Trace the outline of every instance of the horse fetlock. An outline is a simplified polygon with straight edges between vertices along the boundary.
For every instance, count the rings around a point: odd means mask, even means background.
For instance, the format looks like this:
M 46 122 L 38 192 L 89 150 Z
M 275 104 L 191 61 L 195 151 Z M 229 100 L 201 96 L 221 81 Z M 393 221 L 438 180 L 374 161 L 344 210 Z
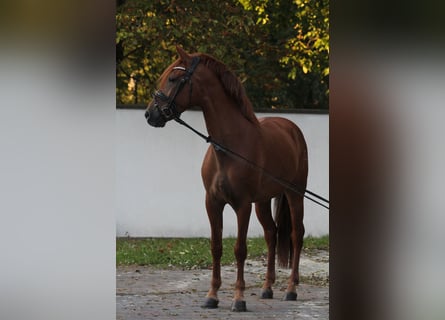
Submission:
M 234 301 L 243 300 L 244 300 L 244 294 L 245 288 L 243 287 L 239 287 L 237 285 L 234 293 Z

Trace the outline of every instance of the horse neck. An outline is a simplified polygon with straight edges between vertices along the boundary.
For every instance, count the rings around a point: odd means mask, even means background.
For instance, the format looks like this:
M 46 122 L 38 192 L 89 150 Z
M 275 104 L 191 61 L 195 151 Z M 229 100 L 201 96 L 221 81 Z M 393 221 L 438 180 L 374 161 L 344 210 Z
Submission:
M 217 90 L 208 90 L 213 93 L 211 96 L 204 96 L 203 101 L 202 108 L 206 124 L 207 130 L 210 136 L 217 141 L 223 144 L 240 143 L 240 138 L 250 136 L 250 135 L 258 132 L 259 128 L 258 123 L 255 123 L 248 120 L 242 113 L 239 106 L 227 95 Z

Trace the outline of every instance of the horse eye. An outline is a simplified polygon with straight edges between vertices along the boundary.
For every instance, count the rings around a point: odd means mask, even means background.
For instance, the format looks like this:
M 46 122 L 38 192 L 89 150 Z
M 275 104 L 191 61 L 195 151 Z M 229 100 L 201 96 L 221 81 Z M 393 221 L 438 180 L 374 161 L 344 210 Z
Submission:
M 168 77 L 168 81 L 173 83 L 174 81 L 175 83 L 176 78 L 174 78 L 170 76 Z

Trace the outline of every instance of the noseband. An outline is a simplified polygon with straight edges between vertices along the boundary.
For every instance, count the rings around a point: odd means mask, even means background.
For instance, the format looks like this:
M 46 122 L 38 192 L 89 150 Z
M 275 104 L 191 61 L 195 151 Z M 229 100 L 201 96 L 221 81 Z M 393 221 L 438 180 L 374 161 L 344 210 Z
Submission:
M 180 114 L 177 110 L 175 100 L 177 96 L 187 82 L 189 82 L 190 86 L 190 96 L 191 98 L 192 88 L 191 77 L 196 68 L 200 61 L 200 57 L 193 57 L 191 65 L 189 69 L 182 67 L 174 67 L 173 70 L 181 70 L 185 72 L 184 76 L 180 79 L 175 89 L 173 95 L 169 97 L 160 90 L 155 91 L 153 96 L 154 100 L 154 108 L 156 108 L 165 119 L 165 122 L 175 118 L 179 118 Z M 165 103 L 162 106 L 161 103 Z

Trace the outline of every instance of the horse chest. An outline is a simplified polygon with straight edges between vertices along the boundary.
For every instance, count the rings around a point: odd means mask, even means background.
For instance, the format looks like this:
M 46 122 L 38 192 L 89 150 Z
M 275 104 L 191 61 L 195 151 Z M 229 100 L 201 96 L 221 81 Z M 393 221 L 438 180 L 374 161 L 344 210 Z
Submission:
M 247 191 L 252 189 L 246 185 L 247 181 L 246 179 L 230 177 L 222 173 L 223 174 L 218 174 L 213 177 L 212 182 L 208 191 L 217 198 L 224 200 L 224 202 L 234 205 L 238 204 L 242 198 L 245 200 L 251 198 L 251 194 Z
M 252 202 L 259 190 L 258 175 L 236 159 L 232 159 L 224 154 L 217 154 L 214 149 L 210 147 L 204 160 L 202 171 L 203 182 L 207 192 L 213 197 L 235 206 L 241 203 Z M 253 155 L 249 157 L 255 158 Z
M 211 192 L 216 196 L 224 199 L 227 201 L 233 198 L 234 194 L 233 190 L 233 186 L 225 174 L 219 174 L 215 176 L 214 176 L 210 191 Z

